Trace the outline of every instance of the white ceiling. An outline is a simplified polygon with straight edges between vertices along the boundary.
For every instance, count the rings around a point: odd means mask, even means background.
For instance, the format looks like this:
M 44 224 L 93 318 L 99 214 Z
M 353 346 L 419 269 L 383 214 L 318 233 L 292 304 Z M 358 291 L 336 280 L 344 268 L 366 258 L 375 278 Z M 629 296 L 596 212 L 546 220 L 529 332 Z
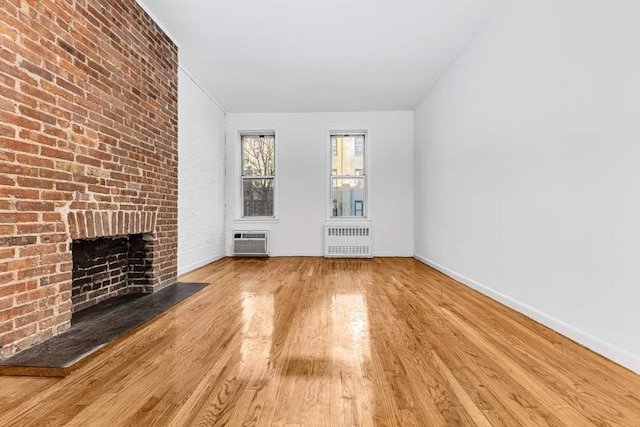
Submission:
M 411 110 L 424 96 L 491 14 L 499 0 L 211 0 L 141 0 L 143 4 L 180 45 L 180 62 L 228 112 L 287 112 Z

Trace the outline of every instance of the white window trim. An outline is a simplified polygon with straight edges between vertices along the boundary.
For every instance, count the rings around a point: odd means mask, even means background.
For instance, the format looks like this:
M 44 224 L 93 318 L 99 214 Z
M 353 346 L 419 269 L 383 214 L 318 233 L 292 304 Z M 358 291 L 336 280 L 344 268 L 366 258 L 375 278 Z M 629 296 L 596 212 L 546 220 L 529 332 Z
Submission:
M 235 199 L 234 216 L 234 223 L 278 223 L 278 198 L 279 186 L 278 182 L 279 172 L 279 151 L 278 134 L 277 129 L 261 129 L 244 129 L 235 131 L 234 156 L 233 160 L 234 166 L 234 188 Z M 275 142 L 275 166 L 274 187 L 274 199 L 273 216 L 259 216 L 243 217 L 242 205 L 243 201 L 242 184 L 243 179 L 242 174 L 242 135 L 273 135 Z
M 372 174 L 371 161 L 371 151 L 372 147 L 370 135 L 367 128 L 346 128 L 332 127 L 327 129 L 327 135 L 325 141 L 325 152 L 326 156 L 325 175 L 325 201 L 326 207 L 325 211 L 326 221 L 334 223 L 367 222 L 372 221 L 373 215 L 373 205 L 371 195 L 371 178 Z M 331 189 L 332 167 L 331 169 L 332 154 L 331 137 L 335 135 L 343 135 L 346 134 L 361 134 L 365 136 L 364 151 L 365 179 L 365 193 L 364 208 L 366 216 L 360 217 L 332 217 Z

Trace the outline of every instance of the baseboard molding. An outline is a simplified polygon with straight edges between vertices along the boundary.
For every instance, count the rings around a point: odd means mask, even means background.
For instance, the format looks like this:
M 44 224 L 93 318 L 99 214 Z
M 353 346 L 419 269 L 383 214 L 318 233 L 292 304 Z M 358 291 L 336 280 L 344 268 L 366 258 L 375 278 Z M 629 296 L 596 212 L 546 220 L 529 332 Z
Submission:
M 272 257 L 324 257 L 324 252 L 317 252 L 278 252 L 269 254 Z M 410 258 L 414 256 L 413 253 L 374 253 L 373 257 L 406 257 Z
M 374 259 L 376 257 L 380 257 L 401 258 L 411 258 L 415 255 L 413 253 L 399 252 L 383 252 L 379 253 L 375 252 L 373 255 Z
M 324 257 L 324 252 L 321 251 L 319 252 L 314 251 L 310 252 L 288 252 L 274 252 L 270 253 L 269 257 Z M 410 258 L 414 257 L 414 253 L 376 253 L 372 257 L 397 257 Z M 233 257 L 233 253 L 225 253 L 227 254 L 222 256 Z
M 467 277 L 449 269 L 421 255 L 414 254 L 415 259 L 439 271 L 461 283 L 484 294 L 508 307 L 517 311 L 569 338 L 599 354 L 629 369 L 637 374 L 640 374 L 640 357 L 603 340 L 587 333 L 552 316 Z
M 177 271 L 177 275 L 179 276 L 190 272 L 206 265 L 210 263 L 222 259 L 227 255 L 223 252 L 218 253 L 200 260 L 182 267 L 178 267 Z
M 270 253 L 271 258 L 272 257 L 322 257 L 324 253 L 315 251 L 307 252 L 288 252 L 284 251 L 286 252 L 274 252 Z

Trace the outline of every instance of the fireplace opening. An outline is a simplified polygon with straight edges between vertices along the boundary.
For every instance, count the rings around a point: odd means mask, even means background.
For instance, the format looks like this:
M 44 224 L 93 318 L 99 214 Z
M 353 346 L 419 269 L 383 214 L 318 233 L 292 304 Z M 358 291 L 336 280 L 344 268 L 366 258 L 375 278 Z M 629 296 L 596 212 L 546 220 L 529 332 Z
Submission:
M 151 293 L 153 289 L 152 284 L 153 238 L 151 234 L 133 234 L 128 236 L 106 237 L 89 240 L 73 240 L 72 247 L 73 270 L 72 275 L 72 315 L 109 299 L 126 295 Z

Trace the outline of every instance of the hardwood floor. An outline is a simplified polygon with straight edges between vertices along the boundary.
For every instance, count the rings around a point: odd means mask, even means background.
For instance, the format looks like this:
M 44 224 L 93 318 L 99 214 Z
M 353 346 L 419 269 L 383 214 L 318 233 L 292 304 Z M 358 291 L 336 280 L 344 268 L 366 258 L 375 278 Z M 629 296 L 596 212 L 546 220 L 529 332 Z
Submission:
M 306 425 L 310 426 L 375 425 L 640 425 L 640 377 L 414 260 L 382 257 L 371 260 L 327 260 L 320 258 L 275 258 L 260 260 L 227 258 L 182 277 L 181 280 L 207 282 L 211 285 L 121 341 L 64 379 L 0 377 L 0 425 Z

